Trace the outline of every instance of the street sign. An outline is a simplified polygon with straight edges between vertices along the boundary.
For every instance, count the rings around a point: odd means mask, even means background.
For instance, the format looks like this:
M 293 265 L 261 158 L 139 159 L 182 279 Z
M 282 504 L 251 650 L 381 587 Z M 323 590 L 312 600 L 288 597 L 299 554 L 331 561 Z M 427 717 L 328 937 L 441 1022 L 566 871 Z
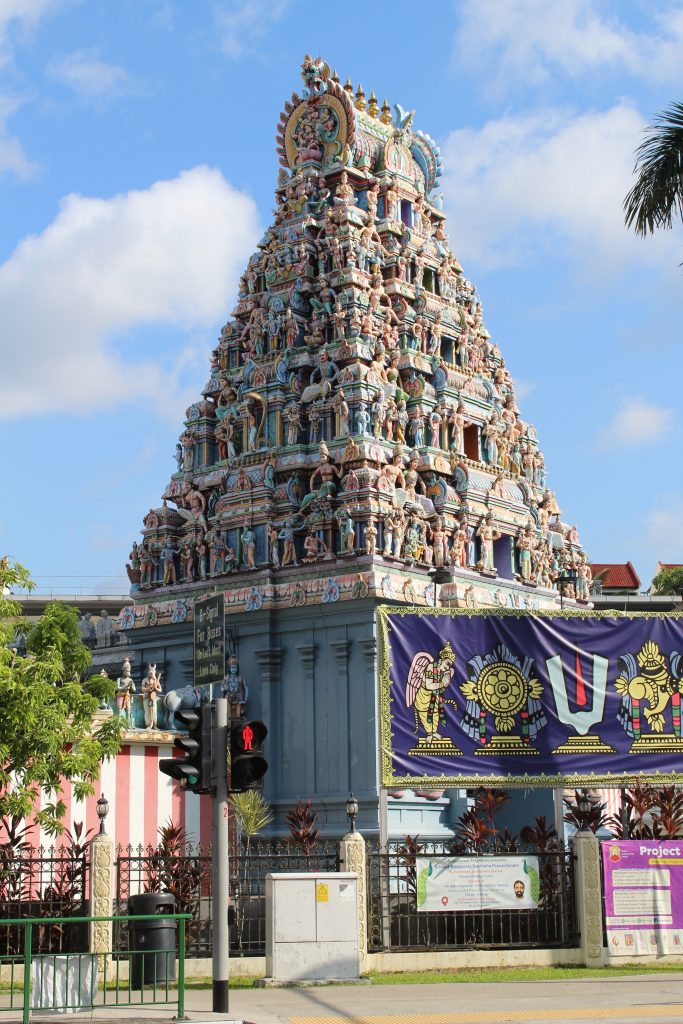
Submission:
M 194 686 L 201 686 L 221 683 L 225 676 L 225 635 L 224 594 L 217 594 L 196 601 L 194 609 Z

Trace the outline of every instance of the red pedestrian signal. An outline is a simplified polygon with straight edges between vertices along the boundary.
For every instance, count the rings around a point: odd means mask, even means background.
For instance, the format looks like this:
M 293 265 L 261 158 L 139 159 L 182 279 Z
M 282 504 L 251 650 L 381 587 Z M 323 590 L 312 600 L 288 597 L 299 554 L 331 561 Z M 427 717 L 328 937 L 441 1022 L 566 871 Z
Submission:
M 250 722 L 232 722 L 230 734 L 230 778 L 229 787 L 231 792 L 239 792 L 260 787 L 263 778 L 268 768 L 268 763 L 262 755 L 262 745 L 268 733 L 266 725 L 260 720 Z

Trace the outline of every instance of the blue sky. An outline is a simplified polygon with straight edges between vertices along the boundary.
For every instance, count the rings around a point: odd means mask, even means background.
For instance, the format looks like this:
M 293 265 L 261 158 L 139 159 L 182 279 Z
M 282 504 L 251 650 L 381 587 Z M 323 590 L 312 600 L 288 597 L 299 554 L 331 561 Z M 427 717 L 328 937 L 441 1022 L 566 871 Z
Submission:
M 560 505 L 594 561 L 633 561 L 646 585 L 657 560 L 683 561 L 679 386 L 683 369 L 683 233 L 680 229 L 641 241 L 624 229 L 620 204 L 632 181 L 633 154 L 645 125 L 682 92 L 683 2 L 472 0 L 431 5 L 429 19 L 401 0 L 386 8 L 349 8 L 300 0 L 117 0 L 0 0 L 0 433 L 6 462 L 0 508 L 0 548 L 25 563 L 36 577 L 72 577 L 96 588 L 106 577 L 121 576 L 130 545 L 169 476 L 184 412 L 208 376 L 208 356 L 234 303 L 236 279 L 270 215 L 277 168 L 273 134 L 284 102 L 300 85 L 299 66 L 306 52 L 319 53 L 346 79 L 417 112 L 415 123 L 442 145 L 450 243 L 482 296 L 487 325 L 517 381 L 522 417 L 535 423 Z

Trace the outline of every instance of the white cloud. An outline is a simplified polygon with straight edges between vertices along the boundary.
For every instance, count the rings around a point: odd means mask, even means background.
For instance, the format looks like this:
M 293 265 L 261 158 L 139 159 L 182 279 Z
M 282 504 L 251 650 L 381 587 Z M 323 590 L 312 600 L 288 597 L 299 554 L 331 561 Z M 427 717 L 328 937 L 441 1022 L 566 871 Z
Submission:
M 622 403 L 610 423 L 601 433 L 598 440 L 600 447 L 613 447 L 636 446 L 652 442 L 662 438 L 670 430 L 673 420 L 673 412 L 639 398 L 626 398 Z
M 623 222 L 622 201 L 632 182 L 633 155 L 644 123 L 639 113 L 624 102 L 604 112 L 588 112 L 577 116 L 568 111 L 553 109 L 492 120 L 479 129 L 464 128 L 450 133 L 443 146 L 444 180 L 453 244 L 462 261 L 473 260 L 483 268 L 523 262 L 531 253 L 548 251 L 556 258 L 558 244 L 570 243 L 583 263 L 605 270 L 611 263 L 618 266 L 632 257 L 675 266 L 680 260 L 675 232 L 664 233 L 643 241 L 627 230 Z
M 229 57 L 238 57 L 254 51 L 266 36 L 274 23 L 280 20 L 290 5 L 291 0 L 220 0 L 215 6 L 215 15 L 223 50 Z
M 37 165 L 29 160 L 20 141 L 17 137 L 10 134 L 7 128 L 7 122 L 20 105 L 18 100 L 0 95 L 0 177 L 6 174 L 11 174 L 19 178 L 27 178 L 32 176 L 37 169 Z
M 635 31 L 608 10 L 609 5 L 591 0 L 469 0 L 458 7 L 459 19 L 454 51 L 456 64 L 482 76 L 487 86 L 495 91 L 540 84 L 559 73 L 571 78 L 614 71 L 649 80 L 679 83 L 683 53 L 683 7 L 679 4 L 651 13 L 651 31 Z M 612 5 L 617 13 L 620 7 Z
M 64 6 L 73 0 L 0 0 L 0 67 L 9 62 L 12 56 L 11 39 L 13 32 L 25 32 L 34 28 L 42 18 Z
M 58 217 L 38 236 L 25 238 L 0 269 L 1 374 L 0 381 L 0 418 L 111 407 L 123 401 L 143 399 L 160 406 L 168 405 L 181 381 L 185 350 L 162 365 L 145 359 L 142 351 L 137 361 L 126 361 L 116 343 L 137 327 L 168 324 L 191 331 L 206 327 L 229 311 L 229 296 L 259 235 L 258 215 L 253 199 L 233 189 L 217 170 L 198 166 L 172 180 L 155 182 L 150 188 L 103 199 L 72 195 L 64 199 Z
M 84 100 L 94 100 L 113 97 L 130 93 L 136 91 L 136 86 L 124 68 L 101 60 L 97 52 L 92 50 L 81 50 L 50 62 L 47 69 L 51 76 L 75 91 Z

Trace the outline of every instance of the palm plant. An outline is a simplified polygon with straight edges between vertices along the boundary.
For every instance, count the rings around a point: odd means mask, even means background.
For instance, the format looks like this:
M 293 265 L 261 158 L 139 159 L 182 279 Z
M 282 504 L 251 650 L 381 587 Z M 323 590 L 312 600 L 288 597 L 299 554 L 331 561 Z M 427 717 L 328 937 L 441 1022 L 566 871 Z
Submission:
M 320 828 L 316 827 L 318 815 L 312 808 L 312 802 L 310 798 L 305 802 L 300 799 L 293 810 L 287 812 L 287 820 L 291 838 L 290 842 L 301 850 L 308 864 L 310 864 L 311 855 L 320 835 Z
M 654 233 L 655 229 L 672 229 L 674 215 L 683 218 L 683 103 L 673 103 L 670 108 L 657 115 L 654 124 L 645 129 L 645 139 L 636 151 L 636 164 L 634 169 L 638 175 L 636 183 L 626 197 L 623 204 L 626 226 L 631 227 L 641 236 Z
M 233 793 L 230 797 L 230 803 L 234 812 L 238 836 L 238 841 L 244 840 L 245 854 L 248 859 L 251 839 L 266 827 L 273 819 L 272 811 L 260 792 L 256 790 L 248 790 L 241 793 Z
M 230 797 L 230 804 L 235 817 L 239 856 L 232 859 L 233 868 L 231 885 L 238 945 L 242 948 L 244 930 L 248 899 L 251 894 L 250 879 L 250 841 L 273 820 L 273 813 L 259 790 L 248 790 L 241 793 L 233 793 Z M 244 850 L 240 849 L 244 840 Z

